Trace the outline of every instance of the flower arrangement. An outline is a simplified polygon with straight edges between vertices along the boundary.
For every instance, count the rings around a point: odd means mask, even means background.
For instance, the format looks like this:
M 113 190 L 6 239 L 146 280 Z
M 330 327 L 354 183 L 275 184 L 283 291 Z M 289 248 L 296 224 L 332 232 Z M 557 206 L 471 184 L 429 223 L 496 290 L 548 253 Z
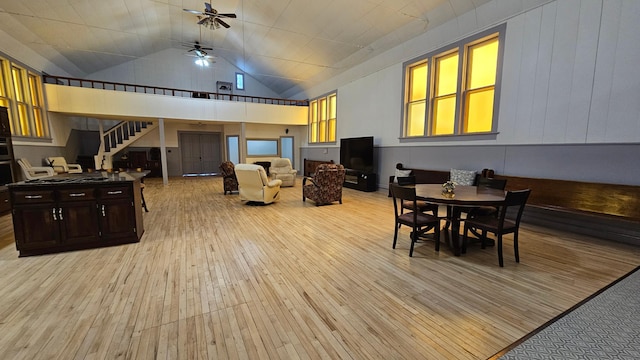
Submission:
M 448 181 L 443 184 L 442 185 L 443 188 L 442 193 L 445 197 L 454 197 L 455 195 L 455 186 L 456 184 L 452 181 Z

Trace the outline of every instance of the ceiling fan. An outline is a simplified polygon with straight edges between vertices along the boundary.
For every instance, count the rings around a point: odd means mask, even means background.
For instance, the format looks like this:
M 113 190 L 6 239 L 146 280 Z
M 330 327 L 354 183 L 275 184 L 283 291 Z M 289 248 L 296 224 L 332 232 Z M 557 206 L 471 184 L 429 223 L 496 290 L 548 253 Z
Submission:
M 230 28 L 230 25 L 221 19 L 224 18 L 237 18 L 236 14 L 232 13 L 219 13 L 216 9 L 212 8 L 211 4 L 204 2 L 205 7 L 204 11 L 200 11 L 187 9 L 183 9 L 184 11 L 192 13 L 198 15 L 198 25 L 202 25 L 210 28 L 211 29 L 216 29 L 222 26 L 226 28 Z
M 192 48 L 188 50 L 188 53 L 194 52 L 192 53 L 197 57 L 202 58 L 206 58 L 209 54 L 205 51 L 208 50 L 213 50 L 213 48 L 209 47 L 205 47 L 201 45 L 198 41 L 196 41 L 192 44 L 187 45 L 192 47 Z
M 211 63 L 215 63 L 215 57 L 208 54 L 206 50 L 213 50 L 213 48 L 209 47 L 202 46 L 197 40 L 193 44 L 185 45 L 192 47 L 188 51 L 186 55 L 193 56 L 197 58 L 195 62 L 201 66 L 207 66 Z

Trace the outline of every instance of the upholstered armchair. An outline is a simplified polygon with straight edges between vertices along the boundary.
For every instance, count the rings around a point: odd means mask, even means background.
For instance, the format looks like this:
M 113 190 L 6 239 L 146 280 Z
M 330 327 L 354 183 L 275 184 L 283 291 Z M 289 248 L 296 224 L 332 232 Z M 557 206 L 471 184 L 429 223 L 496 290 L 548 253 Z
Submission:
M 260 202 L 266 204 L 279 200 L 280 196 L 280 187 L 283 181 L 278 179 L 269 180 L 265 170 L 261 165 L 249 164 L 239 164 L 235 166 L 235 171 L 238 182 L 239 195 L 242 201 L 255 202 Z
M 272 179 L 278 179 L 282 180 L 282 186 L 295 186 L 295 181 L 297 173 L 297 170 L 293 169 L 290 160 L 287 158 L 278 158 L 271 161 L 271 165 L 269 169 L 269 172 Z
M 234 164 L 230 161 L 224 161 L 219 167 L 220 170 L 223 177 L 224 194 L 226 195 L 228 191 L 230 194 L 234 191 L 238 191 L 238 181 L 236 177 Z
M 83 171 L 79 164 L 69 164 L 64 157 L 47 157 L 46 160 L 54 170 L 57 173 L 82 173 Z
M 316 168 L 315 177 L 305 177 L 303 180 L 303 202 L 307 198 L 315 202 L 316 206 L 327 204 L 337 201 L 342 205 L 342 189 L 345 176 L 345 170 L 343 165 L 339 164 L 321 164 Z

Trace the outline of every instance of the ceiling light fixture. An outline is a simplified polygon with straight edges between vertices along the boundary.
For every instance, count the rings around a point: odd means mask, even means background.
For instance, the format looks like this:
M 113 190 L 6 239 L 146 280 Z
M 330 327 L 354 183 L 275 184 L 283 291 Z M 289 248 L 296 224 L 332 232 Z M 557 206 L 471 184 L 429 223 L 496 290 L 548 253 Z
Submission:
M 208 67 L 209 65 L 209 63 L 205 57 L 197 57 L 195 61 L 195 65 L 196 64 L 202 67 Z

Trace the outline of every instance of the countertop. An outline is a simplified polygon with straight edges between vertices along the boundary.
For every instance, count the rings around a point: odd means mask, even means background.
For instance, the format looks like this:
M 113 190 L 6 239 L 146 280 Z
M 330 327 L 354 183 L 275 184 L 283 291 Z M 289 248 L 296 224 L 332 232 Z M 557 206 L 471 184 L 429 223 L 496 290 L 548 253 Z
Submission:
M 99 171 L 101 172 L 88 172 L 77 174 L 60 174 L 54 176 L 22 181 L 16 183 L 6 184 L 9 188 L 35 185 L 40 186 L 63 185 L 70 184 L 74 185 L 83 184 L 91 185 L 113 183 L 130 182 L 142 179 L 145 176 L 149 173 L 148 169 L 143 171 L 115 172 Z

